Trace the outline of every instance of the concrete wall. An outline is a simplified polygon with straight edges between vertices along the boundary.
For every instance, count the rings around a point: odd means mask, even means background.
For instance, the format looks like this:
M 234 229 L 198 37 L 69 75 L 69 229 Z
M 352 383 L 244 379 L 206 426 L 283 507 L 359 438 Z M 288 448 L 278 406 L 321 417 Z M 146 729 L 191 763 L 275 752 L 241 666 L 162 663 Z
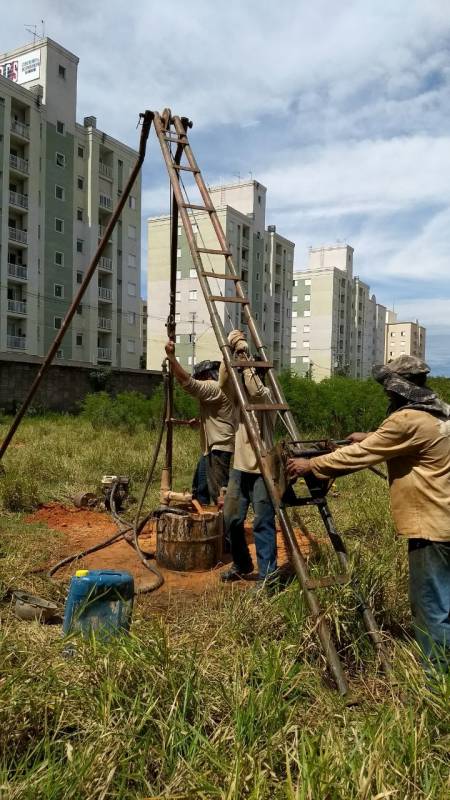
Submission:
M 94 391 L 93 384 L 90 375 L 100 369 L 93 366 L 88 367 L 56 364 L 51 366 L 32 404 L 35 407 L 58 411 L 77 412 L 78 405 L 86 395 Z M 10 412 L 15 411 L 18 405 L 23 401 L 40 366 L 41 361 L 16 361 L 0 355 L 0 409 Z M 121 392 L 134 391 L 150 396 L 161 381 L 161 373 L 139 370 L 113 370 L 106 389 L 111 396 Z

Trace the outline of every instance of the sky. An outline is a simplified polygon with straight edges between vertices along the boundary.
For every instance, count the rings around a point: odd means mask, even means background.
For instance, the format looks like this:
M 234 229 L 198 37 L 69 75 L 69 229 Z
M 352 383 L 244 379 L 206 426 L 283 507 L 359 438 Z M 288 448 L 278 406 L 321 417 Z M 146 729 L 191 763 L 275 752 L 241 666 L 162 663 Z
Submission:
M 45 23 L 45 33 L 79 56 L 77 118 L 95 114 L 99 128 L 135 147 L 138 143 L 137 115 L 146 108 L 162 110 L 166 106 L 194 121 L 190 139 L 207 184 L 256 178 L 267 187 L 267 223 L 295 242 L 295 267 L 306 268 L 308 246 L 345 242 L 354 246 L 354 272 L 370 285 L 379 302 L 397 311 L 400 319 L 417 319 L 427 327 L 427 358 L 434 374 L 450 374 L 450 12 L 446 0 L 344 0 L 340 1 L 272 0 L 174 0 L 165 4 L 151 0 L 111 0 L 107 3 L 18 0 L 2 18 L 2 52 L 31 40 L 24 26 Z M 143 174 L 143 245 L 145 249 L 145 218 L 169 211 L 169 189 L 155 138 L 151 139 Z M 142 288 L 145 293 L 145 257 Z

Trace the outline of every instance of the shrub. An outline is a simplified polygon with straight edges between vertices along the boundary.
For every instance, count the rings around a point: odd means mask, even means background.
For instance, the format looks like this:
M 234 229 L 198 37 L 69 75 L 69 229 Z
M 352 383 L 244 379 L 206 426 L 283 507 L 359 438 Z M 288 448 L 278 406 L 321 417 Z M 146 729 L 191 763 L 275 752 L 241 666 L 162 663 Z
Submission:
M 87 395 L 81 405 L 81 416 L 92 424 L 95 429 L 108 428 L 118 428 L 129 433 L 134 433 L 141 428 L 151 429 L 159 426 L 163 408 L 163 387 L 159 386 L 150 398 L 136 392 L 128 392 L 119 394 L 112 399 L 105 391 Z M 174 392 L 174 415 L 180 418 L 192 418 L 198 414 L 198 408 L 196 402 L 179 387 L 175 385 Z
M 6 472 L 0 476 L 0 504 L 3 509 L 7 511 L 16 512 L 31 511 L 39 505 L 40 500 L 37 483 L 33 477 L 26 473 L 18 474 L 14 472 Z

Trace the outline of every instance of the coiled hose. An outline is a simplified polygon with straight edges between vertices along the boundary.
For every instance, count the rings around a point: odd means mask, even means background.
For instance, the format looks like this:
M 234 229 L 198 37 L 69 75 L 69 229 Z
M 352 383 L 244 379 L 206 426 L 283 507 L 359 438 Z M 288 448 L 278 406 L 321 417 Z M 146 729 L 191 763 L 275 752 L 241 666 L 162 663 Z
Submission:
M 162 574 L 150 560 L 153 556 L 144 553 L 139 543 L 139 536 L 146 524 L 153 517 L 170 510 L 165 508 L 150 512 L 140 521 L 140 517 L 145 499 L 152 481 L 164 434 L 168 401 L 168 371 L 163 368 L 164 399 L 157 440 L 153 452 L 151 460 L 146 476 L 144 487 L 140 497 L 134 523 L 130 524 L 119 516 L 114 498 L 119 484 L 114 483 L 111 490 L 110 501 L 111 514 L 119 529 L 114 535 L 92 547 L 66 557 L 53 566 L 47 574 L 51 577 L 64 566 L 84 557 L 107 547 L 123 538 L 133 546 L 139 558 L 144 566 L 155 575 L 155 580 L 150 585 L 141 587 L 136 592 L 140 594 L 152 592 L 159 588 L 165 582 Z M 131 543 L 124 536 L 131 531 L 133 535 Z

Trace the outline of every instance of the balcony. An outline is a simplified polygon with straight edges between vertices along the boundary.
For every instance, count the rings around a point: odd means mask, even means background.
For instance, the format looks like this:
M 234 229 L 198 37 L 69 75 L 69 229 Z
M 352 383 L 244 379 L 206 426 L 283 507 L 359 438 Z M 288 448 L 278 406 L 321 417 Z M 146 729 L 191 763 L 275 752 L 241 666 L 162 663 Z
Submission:
M 97 356 L 98 360 L 105 361 L 111 361 L 112 359 L 112 352 L 111 348 L 105 347 L 98 347 L 97 350 Z
M 20 243 L 27 244 L 27 232 L 21 229 L 13 227 L 8 227 L 8 236 L 9 240 L 15 242 Z
M 21 122 L 17 120 L 11 120 L 11 125 L 10 129 L 12 133 L 17 135 L 25 139 L 29 140 L 30 138 L 29 126 L 27 123 Z
M 15 170 L 28 175 L 29 171 L 29 161 L 18 156 L 11 154 L 10 153 L 9 158 L 10 167 Z
M 108 180 L 112 181 L 113 179 L 113 171 L 112 167 L 109 166 L 104 163 L 105 162 L 99 161 L 99 173 L 100 175 Z
M 99 224 L 98 227 L 98 238 L 100 241 L 103 237 L 106 231 L 106 228 L 107 226 Z M 112 243 L 112 237 L 110 237 L 108 241 L 110 243 Z
M 9 349 L 20 350 L 26 350 L 26 336 L 21 336 L 7 335 L 7 346 Z
M 9 205 L 11 205 L 23 209 L 28 209 L 28 195 L 26 195 L 16 192 L 10 190 L 9 195 Z
M 105 210 L 110 211 L 112 210 L 112 200 L 111 196 L 103 194 L 99 194 L 99 204 L 101 208 Z
M 8 277 L 20 280 L 27 281 L 27 266 L 13 263 L 8 261 Z
M 99 317 L 98 320 L 98 324 L 97 326 L 99 330 L 110 331 L 112 330 L 112 319 L 105 318 L 103 317 Z
M 100 270 L 104 270 L 110 272 L 112 271 L 112 259 L 107 257 L 102 256 L 99 261 L 99 265 L 98 265 Z
M 108 288 L 99 286 L 98 289 L 98 295 L 99 299 L 105 301 L 112 302 L 112 290 Z
M 10 299 L 8 299 L 8 313 L 13 314 L 17 314 L 21 316 L 26 315 L 26 301 Z

